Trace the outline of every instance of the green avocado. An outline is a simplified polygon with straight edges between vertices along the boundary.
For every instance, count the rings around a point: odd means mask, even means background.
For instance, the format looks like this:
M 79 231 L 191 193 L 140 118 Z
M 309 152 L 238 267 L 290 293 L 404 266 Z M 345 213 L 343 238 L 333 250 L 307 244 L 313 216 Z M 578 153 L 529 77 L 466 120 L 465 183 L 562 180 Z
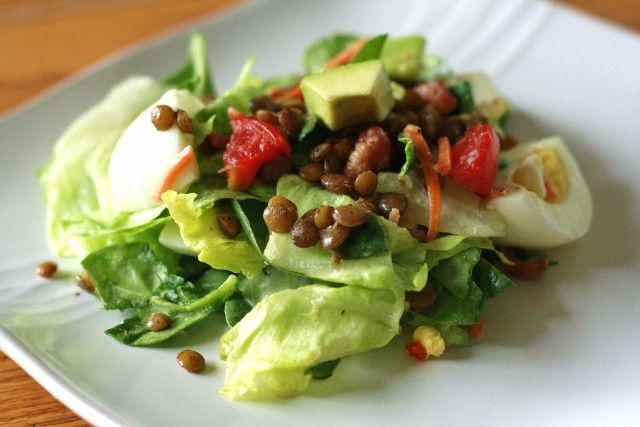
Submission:
M 418 81 L 423 65 L 423 59 L 426 42 L 424 37 L 417 35 L 409 35 L 409 36 L 387 39 L 381 54 L 381 59 L 385 66 L 391 78 L 400 81 Z
M 378 122 L 384 119 L 394 104 L 394 100 L 389 78 L 381 61 L 377 60 L 363 62 L 341 66 L 316 74 L 306 76 L 300 84 L 308 110 L 319 117 L 332 131 L 367 122 Z

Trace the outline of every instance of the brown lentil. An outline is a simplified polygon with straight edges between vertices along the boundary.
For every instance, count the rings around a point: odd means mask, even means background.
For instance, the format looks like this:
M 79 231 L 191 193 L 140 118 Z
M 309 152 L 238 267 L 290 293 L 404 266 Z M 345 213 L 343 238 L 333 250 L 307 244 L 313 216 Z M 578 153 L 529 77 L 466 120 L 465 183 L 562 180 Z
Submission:
M 337 267 L 341 262 L 343 258 L 342 254 L 336 251 L 332 256 L 331 260 L 331 264 L 333 267 Z M 345 310 L 342 310 L 341 315 L 344 315 Z
M 350 194 L 353 192 L 353 188 L 352 181 L 344 175 L 338 174 L 323 174 L 320 181 L 325 188 L 330 191 L 337 194 Z
M 385 217 L 389 217 L 390 213 L 393 208 L 397 208 L 400 214 L 406 210 L 408 202 L 406 197 L 403 194 L 395 192 L 389 192 L 385 193 L 380 193 L 376 202 L 376 207 L 378 212 Z
M 269 96 L 264 95 L 262 96 L 256 97 L 250 100 L 250 109 L 252 113 L 256 113 L 258 110 L 265 109 L 263 110 L 277 111 L 278 107 L 275 101 Z
M 409 232 L 413 238 L 422 243 L 426 242 L 426 233 L 424 230 L 417 228 L 413 228 L 415 229 L 410 229 Z
M 320 243 L 323 248 L 330 250 L 336 249 L 341 246 L 348 237 L 351 231 L 351 228 L 341 225 L 336 223 L 329 227 L 320 230 Z
M 417 292 L 410 291 L 406 293 L 406 300 L 408 301 L 411 308 L 417 311 L 423 311 L 428 309 L 433 306 L 437 298 L 437 291 L 433 285 L 427 284 L 421 291 Z
M 371 196 L 375 191 L 377 187 L 378 181 L 377 175 L 371 171 L 366 171 L 359 174 L 356 178 L 354 183 L 354 187 L 357 193 L 362 196 L 365 197 Z
M 56 273 L 58 268 L 57 264 L 51 261 L 47 261 L 40 263 L 36 268 L 36 273 L 40 276 L 44 278 L 51 278 Z
M 471 128 L 479 125 L 488 123 L 488 120 L 482 114 L 476 113 L 466 113 L 459 116 L 465 126 L 465 129 L 468 130 Z
M 164 131 L 170 129 L 173 125 L 176 120 L 176 113 L 171 107 L 167 105 L 162 104 L 154 107 L 151 111 L 151 120 L 156 129 L 160 131 Z
M 295 246 L 302 248 L 306 248 L 314 246 L 318 241 L 320 236 L 318 230 L 314 224 L 313 218 L 305 218 L 303 217 L 296 222 L 291 230 L 292 241 Z
M 315 183 L 320 181 L 321 177 L 324 173 L 324 169 L 323 165 L 316 163 L 309 163 L 299 168 L 299 175 L 305 180 L 309 182 Z
M 177 111 L 177 119 L 176 119 L 178 127 L 181 132 L 185 134 L 193 134 L 193 129 L 192 120 L 186 111 L 179 109 Z
M 325 158 L 324 163 L 324 173 L 341 173 L 344 167 L 344 163 L 336 156 L 331 153 Z
M 423 135 L 427 141 L 434 139 L 439 135 L 442 124 L 443 123 L 443 119 L 437 110 L 430 104 L 428 104 L 420 110 L 419 115 L 419 124 L 422 130 Z
M 339 224 L 349 227 L 356 227 L 363 224 L 367 221 L 368 215 L 369 213 L 366 208 L 356 204 L 351 204 L 353 205 L 348 205 L 339 207 L 334 210 L 332 215 L 334 220 Z
M 500 138 L 500 149 L 501 151 L 505 151 L 510 149 L 514 147 L 519 144 L 517 137 L 510 133 L 505 133 L 504 137 Z
M 321 230 L 330 226 L 334 223 L 333 215 L 334 209 L 333 207 L 326 205 L 321 205 L 316 209 L 314 217 L 314 223 L 317 228 Z
M 285 108 L 279 112 L 277 117 L 280 125 L 288 136 L 293 137 L 297 136 L 300 132 L 302 128 L 304 119 L 304 113 L 300 109 L 293 107 L 295 108 Z
M 180 352 L 177 357 L 177 363 L 183 368 L 189 372 L 193 373 L 197 373 L 202 371 L 205 366 L 205 360 L 203 356 L 199 353 L 193 350 L 187 349 Z
M 466 131 L 466 127 L 464 121 L 458 116 L 449 116 L 444 122 L 440 131 L 440 136 L 444 136 L 448 137 L 452 144 L 453 144 L 463 137 Z
M 269 200 L 268 204 L 263 213 L 264 220 L 269 230 L 278 233 L 288 233 L 293 226 L 297 218 L 297 210 L 294 203 L 282 196 L 276 195 Z
M 264 164 L 261 171 L 261 175 L 263 180 L 268 184 L 274 185 L 278 183 L 279 178 L 287 173 L 291 170 L 291 165 L 290 161 L 287 157 L 283 156 L 279 156 L 274 159 Z
M 403 97 L 402 102 L 403 106 L 410 110 L 418 110 L 423 107 L 426 103 L 424 99 L 415 91 L 412 89 L 407 89 Z
M 400 211 L 396 207 L 392 208 L 389 214 L 389 218 L 388 219 L 396 224 L 398 224 L 400 220 Z
M 355 202 L 359 205 L 366 209 L 370 213 L 374 211 L 375 207 L 373 203 L 368 200 L 363 198 L 360 198 Z
M 230 136 L 228 135 L 221 134 L 216 132 L 213 132 L 207 136 L 209 140 L 211 145 L 216 149 L 225 149 L 230 140 Z
M 95 286 L 92 279 L 87 271 L 83 271 L 74 276 L 74 280 L 75 284 L 87 292 L 91 293 L 95 293 Z
M 216 217 L 216 221 L 218 226 L 223 233 L 228 237 L 234 239 L 239 233 L 241 228 L 239 222 L 233 213 L 226 211 L 219 211 Z
M 275 125 L 279 125 L 278 117 L 275 113 L 270 110 L 262 109 L 256 111 L 255 116 L 256 114 L 256 119 L 262 122 L 269 123 Z
M 159 332 L 170 328 L 172 324 L 171 318 L 165 314 L 160 312 L 153 312 L 149 317 L 146 324 L 148 330 L 155 332 Z
M 314 163 L 319 163 L 323 162 L 325 158 L 331 152 L 332 148 L 332 142 L 324 142 L 314 147 L 309 153 L 308 158 L 309 162 Z
M 350 154 L 354 147 L 355 143 L 347 138 L 342 138 L 335 143 L 331 151 L 331 155 L 335 157 L 343 164 L 348 160 Z

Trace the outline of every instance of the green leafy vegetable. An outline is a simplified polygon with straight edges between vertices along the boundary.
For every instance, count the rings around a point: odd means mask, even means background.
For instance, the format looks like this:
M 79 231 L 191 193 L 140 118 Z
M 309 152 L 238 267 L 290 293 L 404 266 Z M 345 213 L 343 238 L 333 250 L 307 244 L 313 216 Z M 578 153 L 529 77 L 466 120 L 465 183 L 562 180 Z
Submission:
M 232 202 L 233 210 L 241 225 L 244 232 L 253 246 L 261 253 L 263 252 L 269 237 L 269 231 L 263 218 L 263 212 L 268 204 L 260 200 L 245 199 L 247 200 L 234 199 Z
M 435 326 L 441 334 L 445 342 L 446 346 L 467 345 L 469 340 L 469 335 L 467 329 L 463 327 L 452 325 L 447 326 L 445 325 Z
M 387 34 L 383 34 L 369 39 L 362 47 L 355 56 L 351 62 L 355 63 L 378 59 L 380 58 L 383 47 L 387 39 L 388 35 Z
M 457 297 L 463 299 L 468 295 L 474 268 L 480 259 L 481 250 L 473 247 L 462 251 L 450 258 L 446 259 L 439 263 L 437 267 L 431 270 L 430 277 L 437 280 L 440 283 L 450 292 Z
M 468 81 L 462 80 L 454 84 L 449 86 L 448 88 L 456 97 L 458 101 L 455 113 L 458 114 L 469 113 L 474 111 L 475 107 L 472 89 L 471 85 Z
M 375 215 L 371 214 L 366 223 L 358 227 L 353 229 L 350 235 L 341 246 L 340 249 L 343 259 L 353 259 L 364 258 L 383 253 L 388 251 L 384 229 L 380 222 Z
M 309 285 L 296 289 L 284 290 L 271 295 L 261 301 L 238 323 L 220 339 L 220 357 L 227 362 L 226 378 L 221 393 L 234 399 L 260 396 L 266 394 L 281 396 L 291 396 L 305 389 L 311 378 L 310 368 L 324 362 L 383 346 L 389 342 L 398 332 L 399 319 L 404 305 L 402 292 L 392 286 L 390 290 L 376 290 L 353 287 L 334 288 L 321 285 Z
M 488 298 L 494 298 L 505 289 L 514 285 L 512 281 L 498 269 L 490 263 L 484 259 L 480 259 L 473 271 L 473 276 L 474 280 Z
M 189 55 L 186 63 L 179 71 L 165 79 L 165 84 L 169 86 L 173 86 L 180 89 L 186 89 L 199 97 L 210 95 L 215 96 L 216 94 L 208 62 L 207 55 L 206 41 L 201 33 L 195 33 L 191 35 L 189 46 Z
M 253 307 L 242 298 L 232 298 L 226 301 L 224 308 L 224 313 L 227 324 L 231 327 L 235 326 L 246 314 L 250 312 Z
M 219 228 L 216 218 L 218 210 L 211 200 L 214 196 L 204 201 L 196 202 L 196 193 L 180 194 L 173 191 L 164 192 L 162 197 L 172 217 L 180 229 L 182 238 L 187 246 L 198 254 L 198 259 L 210 265 L 216 269 L 242 273 L 249 277 L 258 274 L 264 265 L 260 254 L 247 239 L 243 231 L 233 239 L 228 238 Z
M 454 73 L 450 65 L 442 58 L 436 55 L 431 54 L 427 54 L 424 58 L 424 63 L 420 77 L 420 81 L 425 81 L 429 80 L 438 79 L 450 76 Z
M 321 363 L 308 369 L 308 371 L 314 379 L 320 379 L 318 380 L 326 379 L 332 376 L 335 369 L 339 363 L 341 359 L 337 357 L 337 359 L 332 360 Z
M 398 135 L 398 140 L 404 145 L 405 149 L 404 148 L 405 154 L 405 161 L 398 175 L 406 175 L 412 167 L 415 157 L 414 146 L 410 138 L 403 133 Z
M 347 34 L 332 34 L 316 41 L 308 47 L 303 54 L 303 64 L 306 74 L 313 74 L 323 70 L 326 63 L 332 58 L 350 45 L 358 39 L 357 35 Z

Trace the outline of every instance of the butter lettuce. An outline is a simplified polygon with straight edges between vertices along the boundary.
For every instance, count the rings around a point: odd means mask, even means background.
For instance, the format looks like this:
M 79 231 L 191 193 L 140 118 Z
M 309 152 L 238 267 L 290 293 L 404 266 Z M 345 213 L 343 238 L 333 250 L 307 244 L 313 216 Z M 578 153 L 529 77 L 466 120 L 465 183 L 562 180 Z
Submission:
M 323 285 L 309 285 L 300 288 L 280 291 L 267 297 L 220 339 L 220 357 L 227 362 L 226 377 L 220 393 L 233 399 L 263 397 L 267 395 L 286 397 L 299 393 L 307 387 L 312 376 L 309 369 L 323 362 L 384 346 L 397 334 L 404 303 L 403 292 L 392 286 L 387 289 L 376 290 L 350 286 L 336 288 Z
M 120 135 L 136 117 L 166 90 L 165 86 L 147 77 L 131 77 L 114 87 L 103 100 L 79 117 L 60 138 L 55 147 L 52 158 L 39 175 L 43 189 L 47 213 L 47 232 L 52 252 L 58 256 L 79 258 L 104 246 L 131 241 L 155 224 L 151 223 L 165 208 L 159 207 L 133 213 L 123 213 L 118 210 L 112 198 L 107 175 L 110 155 Z M 161 219 L 156 222 L 166 221 Z
M 179 227 L 182 238 L 187 246 L 198 254 L 198 259 L 216 269 L 240 272 L 249 277 L 256 275 L 261 271 L 264 265 L 261 255 L 247 239 L 246 235 L 242 232 L 233 239 L 228 238 L 218 227 L 216 219 L 218 208 L 212 203 L 196 202 L 196 193 L 179 194 L 174 191 L 167 191 L 161 196 L 169 211 L 170 215 Z

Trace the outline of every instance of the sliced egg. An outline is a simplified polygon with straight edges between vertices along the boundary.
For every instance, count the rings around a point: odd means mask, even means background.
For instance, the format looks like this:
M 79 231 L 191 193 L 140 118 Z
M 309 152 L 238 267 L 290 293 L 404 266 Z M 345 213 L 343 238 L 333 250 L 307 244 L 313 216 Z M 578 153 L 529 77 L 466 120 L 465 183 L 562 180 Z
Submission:
M 166 223 L 159 236 L 159 242 L 164 246 L 178 253 L 191 256 L 197 256 L 197 253 L 187 246 L 181 236 L 179 226 L 173 221 Z
M 176 123 L 166 131 L 157 130 L 151 120 L 151 111 L 155 106 L 163 104 L 171 107 L 175 110 L 182 109 L 192 118 L 205 106 L 200 99 L 188 91 L 173 89 L 168 91 L 133 121 L 120 137 L 112 153 L 109 166 L 109 180 L 113 197 L 120 210 L 129 212 L 151 208 L 160 204 L 157 195 L 165 178 L 185 147 L 193 144 L 193 135 L 181 132 Z M 199 178 L 199 169 L 196 161 L 192 161 L 169 188 L 178 191 L 183 190 Z
M 548 248 L 562 245 L 580 238 L 588 231 L 592 216 L 592 199 L 587 185 L 575 160 L 560 137 L 551 137 L 538 141 L 519 145 L 503 154 L 503 159 L 508 165 L 499 172 L 495 185 L 507 188 L 505 195 L 495 197 L 488 202 L 488 207 L 495 209 L 502 215 L 505 225 L 505 236 L 497 239 L 499 243 L 530 248 Z

